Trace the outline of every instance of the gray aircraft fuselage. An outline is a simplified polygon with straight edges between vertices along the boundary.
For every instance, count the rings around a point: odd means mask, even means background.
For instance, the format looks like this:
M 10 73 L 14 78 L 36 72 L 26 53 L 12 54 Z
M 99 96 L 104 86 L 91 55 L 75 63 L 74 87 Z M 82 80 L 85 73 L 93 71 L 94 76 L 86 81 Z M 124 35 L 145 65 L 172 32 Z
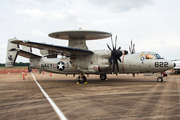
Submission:
M 62 58 L 46 58 L 34 59 L 30 59 L 30 67 L 35 68 L 41 71 L 45 71 L 54 73 L 65 74 L 77 74 L 81 71 L 85 74 L 111 74 L 112 72 L 112 66 L 108 61 L 111 55 L 111 51 L 107 50 L 96 50 L 95 49 L 94 54 L 82 56 L 78 56 L 77 58 L 70 57 Z M 154 52 L 141 52 L 143 53 L 130 54 L 122 55 L 121 57 L 122 63 L 118 62 L 119 68 L 119 72 L 120 74 L 127 73 L 151 73 L 162 72 L 173 68 L 174 66 L 174 62 L 164 59 L 160 58 L 159 54 L 158 54 Z M 116 68 L 115 70 L 115 75 L 116 73 Z

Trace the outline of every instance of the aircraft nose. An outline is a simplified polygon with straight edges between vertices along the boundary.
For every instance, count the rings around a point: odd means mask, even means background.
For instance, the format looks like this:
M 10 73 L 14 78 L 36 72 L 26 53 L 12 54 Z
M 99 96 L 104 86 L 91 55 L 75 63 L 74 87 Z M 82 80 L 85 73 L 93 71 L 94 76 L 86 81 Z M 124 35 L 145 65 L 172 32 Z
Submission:
M 168 69 L 173 69 L 176 65 L 174 62 L 170 61 L 168 61 Z

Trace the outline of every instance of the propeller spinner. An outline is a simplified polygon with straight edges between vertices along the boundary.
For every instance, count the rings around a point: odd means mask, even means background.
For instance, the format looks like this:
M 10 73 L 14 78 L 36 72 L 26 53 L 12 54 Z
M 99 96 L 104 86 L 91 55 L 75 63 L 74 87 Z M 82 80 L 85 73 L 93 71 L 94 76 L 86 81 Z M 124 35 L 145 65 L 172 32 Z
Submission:
M 118 59 L 121 63 L 121 58 L 120 57 L 124 54 L 120 51 L 121 47 L 119 47 L 116 51 L 116 47 L 117 37 L 116 35 L 115 41 L 115 45 L 114 46 L 112 38 L 111 36 L 112 47 L 113 49 L 110 48 L 108 44 L 107 45 L 107 46 L 111 52 L 111 56 L 108 61 L 111 62 L 113 62 L 113 69 L 112 74 L 114 74 L 115 64 L 116 66 L 118 74 L 117 72 L 118 75 L 119 73 Z

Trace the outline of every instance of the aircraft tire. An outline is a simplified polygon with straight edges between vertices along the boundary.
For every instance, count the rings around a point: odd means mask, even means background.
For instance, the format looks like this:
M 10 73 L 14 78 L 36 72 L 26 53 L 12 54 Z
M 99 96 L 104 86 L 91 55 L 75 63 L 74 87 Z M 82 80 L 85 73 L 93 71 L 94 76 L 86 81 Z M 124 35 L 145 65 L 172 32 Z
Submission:
M 158 77 L 157 80 L 157 82 L 163 82 L 163 78 L 162 77 Z
M 106 80 L 107 78 L 106 74 L 101 74 L 100 77 L 101 80 Z
M 78 81 L 79 83 L 83 83 L 86 82 L 86 77 L 84 75 L 82 78 L 78 77 Z

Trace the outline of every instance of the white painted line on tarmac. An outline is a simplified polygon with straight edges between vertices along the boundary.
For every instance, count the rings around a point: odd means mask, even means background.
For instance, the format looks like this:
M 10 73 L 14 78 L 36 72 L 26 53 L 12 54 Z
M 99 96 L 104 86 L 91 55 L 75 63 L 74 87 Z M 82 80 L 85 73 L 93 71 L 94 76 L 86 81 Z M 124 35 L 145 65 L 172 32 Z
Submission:
M 32 77 L 33 75 L 34 80 L 44 95 L 52 106 L 58 115 L 62 120 L 68 120 L 66 118 L 60 110 L 52 100 L 47 94 L 36 80 L 32 72 L 31 71 Z

